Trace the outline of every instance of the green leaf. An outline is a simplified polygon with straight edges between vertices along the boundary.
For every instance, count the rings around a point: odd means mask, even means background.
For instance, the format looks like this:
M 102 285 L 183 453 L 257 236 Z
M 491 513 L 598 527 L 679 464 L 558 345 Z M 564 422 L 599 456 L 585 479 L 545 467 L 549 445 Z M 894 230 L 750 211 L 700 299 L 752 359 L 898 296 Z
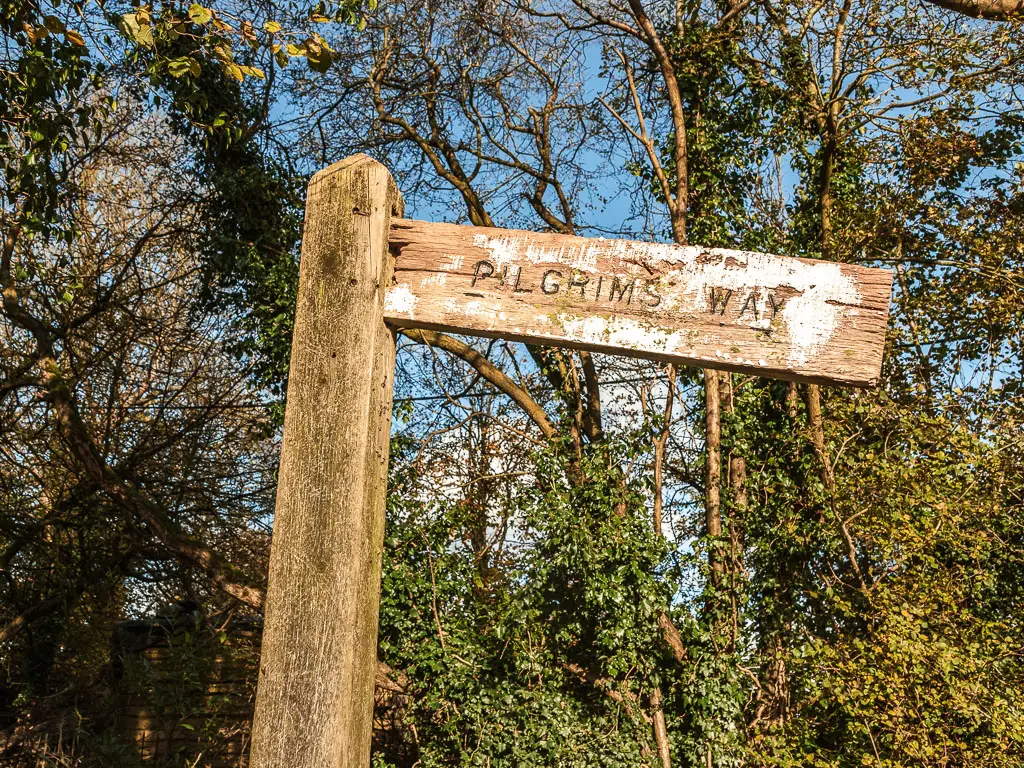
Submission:
M 168 72 L 174 77 L 179 78 L 188 74 L 194 77 L 198 77 L 201 72 L 201 68 L 198 61 L 190 57 L 181 57 L 168 62 Z

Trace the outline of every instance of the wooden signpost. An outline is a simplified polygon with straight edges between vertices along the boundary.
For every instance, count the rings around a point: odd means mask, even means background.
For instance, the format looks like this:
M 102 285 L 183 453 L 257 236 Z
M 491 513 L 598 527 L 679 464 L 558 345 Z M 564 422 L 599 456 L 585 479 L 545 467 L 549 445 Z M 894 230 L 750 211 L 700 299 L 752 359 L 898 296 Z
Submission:
M 889 271 L 741 251 L 586 238 L 403 220 L 400 194 L 385 167 L 360 154 L 317 173 L 309 187 L 251 757 L 252 768 L 365 768 L 369 766 L 381 563 L 396 327 L 420 328 L 579 348 L 802 381 L 873 387 L 879 378 L 891 283 Z

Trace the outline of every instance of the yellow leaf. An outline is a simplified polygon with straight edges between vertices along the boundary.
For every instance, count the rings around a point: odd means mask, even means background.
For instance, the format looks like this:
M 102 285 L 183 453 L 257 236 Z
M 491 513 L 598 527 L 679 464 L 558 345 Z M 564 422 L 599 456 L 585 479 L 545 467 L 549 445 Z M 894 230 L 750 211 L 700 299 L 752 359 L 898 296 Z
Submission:
M 122 18 L 123 28 L 130 38 L 142 45 L 150 48 L 153 44 L 153 32 L 152 28 L 149 24 L 149 17 L 141 12 L 134 14 L 125 14 Z
M 214 56 L 225 63 L 232 61 L 233 57 L 233 53 L 230 47 L 226 43 L 220 42 L 214 46 L 213 51 Z
M 282 27 L 281 24 L 275 21 L 267 21 L 264 26 L 265 31 L 271 34 L 274 34 L 280 31 Z
M 231 76 L 240 82 L 244 80 L 244 75 L 240 67 L 233 63 L 225 63 L 225 71 Z
M 85 42 L 83 37 L 77 32 L 73 30 L 67 30 L 65 33 L 65 38 L 69 41 L 76 45 L 81 46 L 85 46 Z
M 49 33 L 49 31 L 43 27 L 34 27 L 27 22 L 23 22 L 22 27 L 26 35 L 33 44 L 37 44 L 41 40 L 45 38 Z
M 197 24 L 204 25 L 210 22 L 213 17 L 213 12 L 209 9 L 198 4 L 192 4 L 189 9 L 188 14 L 190 19 Z

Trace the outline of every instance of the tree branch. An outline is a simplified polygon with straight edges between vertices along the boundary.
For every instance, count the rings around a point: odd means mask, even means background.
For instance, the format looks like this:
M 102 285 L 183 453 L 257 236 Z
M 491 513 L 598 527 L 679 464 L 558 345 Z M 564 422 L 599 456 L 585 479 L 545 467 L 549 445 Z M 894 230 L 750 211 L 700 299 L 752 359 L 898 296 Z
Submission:
M 545 437 L 551 439 L 557 435 L 557 431 L 544 410 L 528 392 L 520 386 L 473 348 L 453 337 L 438 332 L 418 329 L 402 330 L 402 334 L 413 341 L 442 349 L 461 359 L 472 367 L 486 380 L 513 400 L 531 419 L 538 426 Z
M 1024 19 L 1024 0 L 925 0 L 927 2 L 972 18 L 983 19 L 991 21 L 1014 21 Z

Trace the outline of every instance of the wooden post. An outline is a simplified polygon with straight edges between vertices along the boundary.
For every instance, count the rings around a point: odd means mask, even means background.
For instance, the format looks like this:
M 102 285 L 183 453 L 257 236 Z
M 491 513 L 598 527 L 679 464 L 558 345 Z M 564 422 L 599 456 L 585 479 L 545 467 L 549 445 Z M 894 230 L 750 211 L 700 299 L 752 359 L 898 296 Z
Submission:
M 374 681 L 395 342 L 383 319 L 383 299 L 392 279 L 393 265 L 387 249 L 391 215 L 401 216 L 401 196 L 385 166 L 358 154 L 319 172 L 309 183 L 279 482 L 271 554 L 262 651 L 251 755 L 252 768 L 366 768 L 370 762 Z

